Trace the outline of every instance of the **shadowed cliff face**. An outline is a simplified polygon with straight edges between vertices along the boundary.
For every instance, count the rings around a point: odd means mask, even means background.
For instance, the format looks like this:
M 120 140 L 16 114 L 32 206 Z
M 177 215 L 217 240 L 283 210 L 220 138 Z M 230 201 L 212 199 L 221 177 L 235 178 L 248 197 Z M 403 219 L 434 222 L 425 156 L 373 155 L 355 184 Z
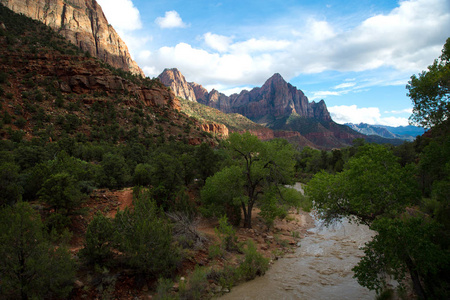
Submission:
M 215 90 L 209 92 L 200 85 L 196 83 L 188 83 L 178 69 L 167 69 L 158 77 L 163 84 L 171 88 L 177 96 L 192 101 L 196 101 L 200 103 L 217 109 L 226 113 L 239 113 L 253 120 L 257 120 L 269 116 L 276 118 L 289 116 L 295 114 L 302 117 L 313 118 L 323 121 L 332 121 L 324 101 L 309 103 L 308 99 L 303 92 L 285 81 L 280 74 L 275 74 L 265 82 L 261 88 L 255 88 L 250 91 L 244 90 L 240 93 L 227 96 Z
M 91 55 L 100 59 L 116 68 L 119 68 L 132 73 L 144 76 L 144 74 L 135 61 L 133 61 L 126 45 L 114 29 L 108 22 L 100 6 L 95 0 L 0 0 L 0 3 L 4 5 L 17 13 L 21 13 L 29 17 L 40 21 L 49 26 L 77 46 Z

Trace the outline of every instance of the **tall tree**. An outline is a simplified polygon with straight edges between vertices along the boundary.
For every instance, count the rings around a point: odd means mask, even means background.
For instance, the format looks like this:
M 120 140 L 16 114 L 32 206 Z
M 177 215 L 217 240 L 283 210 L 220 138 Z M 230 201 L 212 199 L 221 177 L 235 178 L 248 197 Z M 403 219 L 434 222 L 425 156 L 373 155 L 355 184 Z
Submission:
M 409 165 L 402 167 L 395 156 L 385 146 L 375 145 L 364 145 L 358 149 L 358 153 L 347 162 L 342 172 L 335 174 L 319 173 L 309 182 L 306 190 L 318 211 L 328 222 L 346 216 L 356 218 L 357 222 L 366 224 L 378 234 L 364 247 L 365 255 L 354 270 L 359 283 L 366 287 L 380 291 L 386 286 L 385 274 L 389 274 L 401 284 L 407 273 L 411 277 L 415 292 L 421 299 L 432 298 L 438 299 L 448 291 L 448 272 L 450 257 L 442 230 L 442 226 L 425 214 L 413 207 L 420 203 L 420 195 L 413 168 Z
M 449 101 L 450 93 L 450 38 L 448 38 L 442 50 L 442 54 L 432 65 L 428 66 L 428 70 L 416 75 L 411 76 L 411 79 L 406 87 L 409 91 L 408 96 L 413 100 L 413 113 L 410 119 L 411 123 L 428 128 L 441 123 L 449 118 L 450 110 L 450 105 Z
M 276 197 L 279 203 L 297 204 L 300 198 L 299 194 L 293 197 L 292 193 L 284 193 L 284 186 L 287 184 L 293 184 L 294 175 L 294 151 L 291 145 L 280 140 L 276 140 L 269 142 L 262 142 L 256 137 L 247 132 L 243 134 L 232 133 L 225 143 L 225 147 L 232 160 L 232 165 L 226 167 L 211 177 L 207 179 L 205 186 L 202 190 L 202 198 L 205 203 L 209 205 L 221 206 L 226 205 L 237 205 L 241 207 L 244 217 L 244 227 L 251 228 L 252 209 L 259 200 L 263 200 L 265 196 Z M 272 192 L 275 188 L 276 193 Z M 270 189 L 271 193 L 267 193 Z

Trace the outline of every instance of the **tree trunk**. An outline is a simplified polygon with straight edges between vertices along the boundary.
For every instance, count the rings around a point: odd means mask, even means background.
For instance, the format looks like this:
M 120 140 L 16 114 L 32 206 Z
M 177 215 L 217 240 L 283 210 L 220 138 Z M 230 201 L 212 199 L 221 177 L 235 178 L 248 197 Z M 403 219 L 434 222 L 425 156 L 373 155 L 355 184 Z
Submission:
M 252 224 L 251 220 L 252 216 L 252 206 L 254 205 L 249 203 L 248 207 L 247 208 L 247 212 L 244 217 L 244 228 L 248 228 L 250 229 L 252 228 Z
M 427 297 L 420 281 L 419 275 L 417 271 L 413 262 L 409 256 L 407 256 L 406 259 L 406 264 L 410 274 L 413 284 L 413 288 L 417 295 L 419 299 L 427 300 Z

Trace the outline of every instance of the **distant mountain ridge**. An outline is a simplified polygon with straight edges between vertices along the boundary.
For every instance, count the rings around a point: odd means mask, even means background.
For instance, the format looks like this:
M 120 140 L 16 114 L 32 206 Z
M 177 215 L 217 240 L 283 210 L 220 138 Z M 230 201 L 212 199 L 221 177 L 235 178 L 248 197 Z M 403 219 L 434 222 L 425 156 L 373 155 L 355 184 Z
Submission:
M 422 128 L 410 125 L 406 126 L 402 126 L 396 127 L 381 125 L 371 125 L 364 123 L 357 124 L 349 123 L 344 124 L 354 130 L 366 135 L 376 135 L 380 136 L 384 138 L 393 139 L 397 139 L 409 141 L 413 141 L 418 135 L 421 135 L 426 131 Z
M 164 70 L 158 77 L 163 84 L 169 87 L 179 97 L 211 107 L 228 114 L 235 113 L 242 115 L 259 124 L 279 132 L 295 132 L 301 134 L 296 138 L 301 146 L 313 145 L 317 148 L 330 149 L 349 146 L 355 138 L 364 138 L 365 136 L 343 125 L 339 125 L 332 120 L 324 101 L 310 102 L 303 92 L 285 81 L 281 75 L 277 73 L 272 76 L 260 87 L 256 87 L 249 91 L 245 89 L 239 93 L 228 96 L 213 89 L 210 93 L 199 84 L 187 81 L 177 68 Z
M 303 92 L 285 81 L 280 74 L 277 73 L 267 80 L 262 87 L 253 88 L 251 91 L 244 90 L 239 93 L 228 96 L 214 89 L 210 92 L 197 83 L 191 82 L 187 82 L 185 78 L 177 68 L 165 69 L 158 77 L 163 84 L 171 88 L 177 96 L 188 100 L 197 102 L 217 109 L 226 113 L 239 113 L 256 122 L 260 123 L 269 116 L 273 118 L 277 118 L 296 114 L 303 117 L 319 119 L 325 121 L 331 121 L 331 117 L 323 100 L 317 103 L 308 101 L 308 99 Z

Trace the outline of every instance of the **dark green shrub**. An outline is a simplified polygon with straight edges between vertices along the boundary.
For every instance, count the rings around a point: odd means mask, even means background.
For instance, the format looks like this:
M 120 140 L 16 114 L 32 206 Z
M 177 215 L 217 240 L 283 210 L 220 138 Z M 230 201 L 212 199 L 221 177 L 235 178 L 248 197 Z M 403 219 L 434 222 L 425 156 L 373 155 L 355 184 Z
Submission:
M 19 117 L 15 122 L 15 124 L 18 128 L 23 129 L 27 123 L 26 119 L 22 117 Z
M 0 206 L 7 204 L 7 205 L 11 205 L 15 203 L 21 199 L 23 191 L 22 187 L 19 182 L 19 166 L 18 166 L 12 162 L 8 162 L 4 161 L 0 166 Z
M 81 251 L 82 256 L 85 257 L 88 262 L 102 265 L 109 260 L 112 256 L 112 251 L 114 232 L 113 222 L 111 220 L 100 213 L 99 213 L 94 216 L 87 229 L 86 234 L 86 242 L 85 247 Z
M 46 234 L 39 214 L 34 211 L 27 202 L 20 202 L 13 207 L 5 207 L 0 210 L 0 271 L 2 283 L 1 290 L 2 298 L 13 299 L 62 299 L 68 296 L 73 287 L 75 271 L 75 265 L 67 248 L 63 245 L 56 246 L 50 243 L 50 239 Z
M 1 73 L 0 71 L 0 84 L 8 83 L 7 82 L 8 74 L 2 71 Z
M 180 285 L 180 297 L 183 299 L 202 299 L 206 292 L 209 285 L 207 278 L 207 273 L 206 269 L 198 266 L 196 266 L 194 270 L 189 277 L 186 285 Z
M 224 216 L 219 219 L 219 227 L 215 228 L 215 233 L 219 236 L 221 243 L 221 248 L 227 251 L 240 251 L 239 246 L 237 240 L 236 232 L 232 225 L 228 223 L 228 220 L 226 216 Z
M 244 251 L 245 255 L 244 260 L 238 268 L 237 273 L 240 279 L 248 281 L 253 279 L 257 276 L 263 276 L 268 269 L 269 265 L 269 259 L 262 256 L 262 254 L 257 252 L 256 247 L 252 240 L 247 241 L 247 247 Z
M 114 225 L 116 229 L 116 242 L 118 250 L 123 254 L 123 263 L 127 265 L 138 273 L 149 276 L 171 276 L 181 260 L 181 256 L 179 248 L 174 245 L 172 237 L 172 228 L 154 201 L 150 198 L 148 193 L 142 193 L 139 198 L 134 199 L 134 211 L 128 210 L 118 212 L 114 221 Z
M 5 110 L 3 117 L 3 123 L 6 124 L 11 124 L 12 120 L 12 118 L 10 114 L 6 111 Z
M 40 200 L 45 202 L 51 206 L 57 212 L 61 211 L 64 214 L 69 214 L 74 210 L 78 208 L 84 199 L 85 195 L 82 193 L 77 185 L 77 181 L 73 176 L 66 172 L 61 173 L 53 174 L 44 182 L 42 187 L 38 194 Z

